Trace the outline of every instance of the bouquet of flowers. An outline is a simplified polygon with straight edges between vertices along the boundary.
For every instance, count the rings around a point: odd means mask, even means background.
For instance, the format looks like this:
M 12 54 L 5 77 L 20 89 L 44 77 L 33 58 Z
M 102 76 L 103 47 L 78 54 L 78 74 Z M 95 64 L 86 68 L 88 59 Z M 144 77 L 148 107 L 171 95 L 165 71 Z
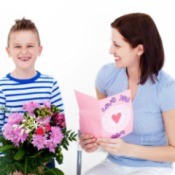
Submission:
M 42 175 L 63 175 L 64 173 L 60 170 L 56 168 L 49 168 L 45 165 L 51 161 L 55 158 L 59 165 L 63 162 L 62 148 L 68 150 L 68 146 L 70 141 L 76 141 L 77 134 L 71 130 L 66 129 L 65 117 L 56 106 L 52 105 L 48 102 L 44 102 L 42 106 L 35 102 L 30 102 L 23 105 L 24 113 L 12 113 L 9 115 L 7 123 L 3 126 L 2 133 L 0 136 L 0 154 L 0 175 L 7 175 L 17 171 L 21 172 L 25 175 L 29 174 Z

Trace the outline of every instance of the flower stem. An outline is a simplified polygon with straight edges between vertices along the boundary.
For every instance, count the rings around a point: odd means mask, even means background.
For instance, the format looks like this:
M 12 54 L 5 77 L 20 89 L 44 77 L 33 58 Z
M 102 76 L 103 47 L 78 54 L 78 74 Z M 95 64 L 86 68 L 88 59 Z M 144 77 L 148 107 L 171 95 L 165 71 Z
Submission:
M 28 158 L 26 156 L 25 161 L 25 168 L 24 175 L 27 175 L 27 170 L 28 162 Z

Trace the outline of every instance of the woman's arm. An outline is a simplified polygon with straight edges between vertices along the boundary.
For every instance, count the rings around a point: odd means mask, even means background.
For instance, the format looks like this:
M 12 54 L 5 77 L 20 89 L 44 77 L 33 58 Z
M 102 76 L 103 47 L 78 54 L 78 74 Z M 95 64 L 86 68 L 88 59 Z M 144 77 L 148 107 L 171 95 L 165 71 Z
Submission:
M 104 94 L 102 94 L 96 87 L 96 91 L 97 99 L 100 99 L 98 100 L 108 97 Z
M 168 141 L 168 145 L 166 146 L 143 146 L 131 144 L 125 142 L 121 139 L 99 139 L 99 145 L 103 147 L 106 151 L 112 153 L 112 154 L 128 156 L 154 161 L 163 162 L 174 162 L 175 160 L 175 110 L 169 110 L 171 111 L 163 112 L 163 118 Z

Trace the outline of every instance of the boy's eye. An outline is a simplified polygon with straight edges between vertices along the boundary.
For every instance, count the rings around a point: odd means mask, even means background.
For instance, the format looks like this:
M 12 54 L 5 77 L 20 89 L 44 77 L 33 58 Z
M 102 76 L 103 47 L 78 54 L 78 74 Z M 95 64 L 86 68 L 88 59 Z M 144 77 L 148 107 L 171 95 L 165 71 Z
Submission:
M 18 46 L 14 46 L 14 48 L 20 48 L 20 46 L 16 45 Z
M 28 49 L 29 48 L 35 47 L 32 45 L 28 45 Z

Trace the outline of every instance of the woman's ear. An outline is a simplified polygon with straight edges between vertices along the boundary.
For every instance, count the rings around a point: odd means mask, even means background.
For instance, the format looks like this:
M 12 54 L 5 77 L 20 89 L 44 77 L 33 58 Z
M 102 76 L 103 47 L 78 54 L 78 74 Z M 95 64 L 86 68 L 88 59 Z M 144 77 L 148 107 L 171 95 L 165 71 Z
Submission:
M 141 44 L 140 43 L 137 47 L 137 52 L 138 56 L 141 56 L 144 52 L 144 46 Z

